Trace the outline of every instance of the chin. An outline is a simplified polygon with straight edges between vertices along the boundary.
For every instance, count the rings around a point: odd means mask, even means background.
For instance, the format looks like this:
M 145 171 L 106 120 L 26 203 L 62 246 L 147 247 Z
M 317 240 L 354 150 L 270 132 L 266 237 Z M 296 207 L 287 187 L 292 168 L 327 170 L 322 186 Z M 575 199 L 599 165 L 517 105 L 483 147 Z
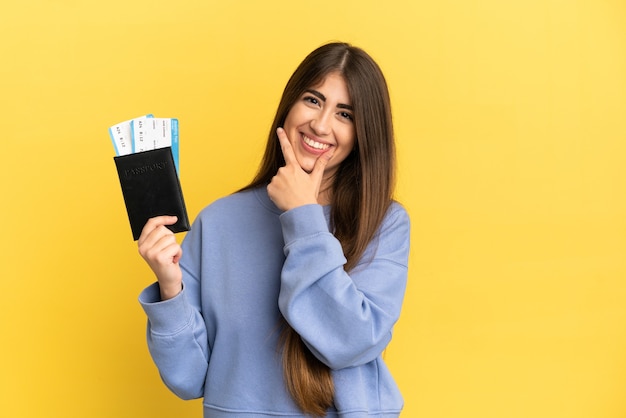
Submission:
M 310 173 L 312 172 L 314 167 L 315 167 L 315 161 L 310 161 L 307 159 L 303 159 L 297 158 L 298 162 L 300 166 L 305 172 Z

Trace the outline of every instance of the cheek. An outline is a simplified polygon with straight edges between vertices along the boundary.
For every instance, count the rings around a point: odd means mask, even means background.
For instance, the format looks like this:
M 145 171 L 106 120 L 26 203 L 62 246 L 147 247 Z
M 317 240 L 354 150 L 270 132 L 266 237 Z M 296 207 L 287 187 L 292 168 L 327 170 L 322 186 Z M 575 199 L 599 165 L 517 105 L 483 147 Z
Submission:
M 338 163 L 342 162 L 350 156 L 354 149 L 356 142 L 354 141 L 348 141 L 343 143 L 338 152 L 333 159 Z
M 286 130 L 290 127 L 293 127 L 294 123 L 294 108 L 292 107 L 285 118 L 284 122 L 282 127 Z
M 354 148 L 356 144 L 356 136 L 354 132 L 354 128 L 346 131 L 342 137 L 345 138 L 342 142 L 342 146 L 350 153 Z

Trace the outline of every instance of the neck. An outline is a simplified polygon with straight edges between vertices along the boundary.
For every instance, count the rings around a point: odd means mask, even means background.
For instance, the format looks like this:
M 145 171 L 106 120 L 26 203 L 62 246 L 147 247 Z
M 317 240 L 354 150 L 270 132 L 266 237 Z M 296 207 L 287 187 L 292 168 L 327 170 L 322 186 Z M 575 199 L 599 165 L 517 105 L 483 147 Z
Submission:
M 331 204 L 332 192 L 332 178 L 330 179 L 324 179 L 321 184 L 319 194 L 318 192 L 317 200 L 318 204 L 323 206 Z
M 317 199 L 318 203 L 319 204 L 323 206 L 329 205 L 330 203 L 330 195 L 329 197 L 328 193 L 324 193 L 320 192 Z

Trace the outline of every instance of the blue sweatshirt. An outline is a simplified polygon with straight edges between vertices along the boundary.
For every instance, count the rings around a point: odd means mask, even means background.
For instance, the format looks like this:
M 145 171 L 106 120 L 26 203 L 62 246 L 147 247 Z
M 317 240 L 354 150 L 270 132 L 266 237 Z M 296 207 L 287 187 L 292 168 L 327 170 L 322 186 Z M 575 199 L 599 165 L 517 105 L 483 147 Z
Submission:
M 398 417 L 403 405 L 402 397 L 381 355 L 391 338 L 393 327 L 399 316 L 406 286 L 410 228 L 408 214 L 398 203 L 392 204 L 380 228 L 357 266 L 348 275 L 343 268 L 346 261 L 340 243 L 329 230 L 330 207 L 307 205 L 283 212 L 271 202 L 264 187 L 227 196 L 206 207 L 195 220 L 182 245 L 183 292 L 170 300 L 160 301 L 158 282 L 141 292 L 139 300 L 148 317 L 147 344 L 164 382 L 175 394 L 184 399 L 203 397 L 204 418 L 304 417 L 284 386 L 279 339 L 281 314 L 300 335 L 313 354 L 331 368 L 335 387 L 334 407 L 328 411 L 328 417 Z

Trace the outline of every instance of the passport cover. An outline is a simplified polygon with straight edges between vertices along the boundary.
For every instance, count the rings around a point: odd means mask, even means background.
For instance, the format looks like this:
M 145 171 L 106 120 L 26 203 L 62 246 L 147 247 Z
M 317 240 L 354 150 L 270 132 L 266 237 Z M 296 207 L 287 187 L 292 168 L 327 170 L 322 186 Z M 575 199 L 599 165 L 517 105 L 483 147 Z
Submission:
M 182 191 L 170 147 L 162 148 L 114 157 L 126 208 L 134 240 L 138 239 L 145 224 L 152 217 L 163 215 L 175 215 L 179 218 L 174 225 L 167 226 L 173 233 L 188 231 L 190 226 Z

